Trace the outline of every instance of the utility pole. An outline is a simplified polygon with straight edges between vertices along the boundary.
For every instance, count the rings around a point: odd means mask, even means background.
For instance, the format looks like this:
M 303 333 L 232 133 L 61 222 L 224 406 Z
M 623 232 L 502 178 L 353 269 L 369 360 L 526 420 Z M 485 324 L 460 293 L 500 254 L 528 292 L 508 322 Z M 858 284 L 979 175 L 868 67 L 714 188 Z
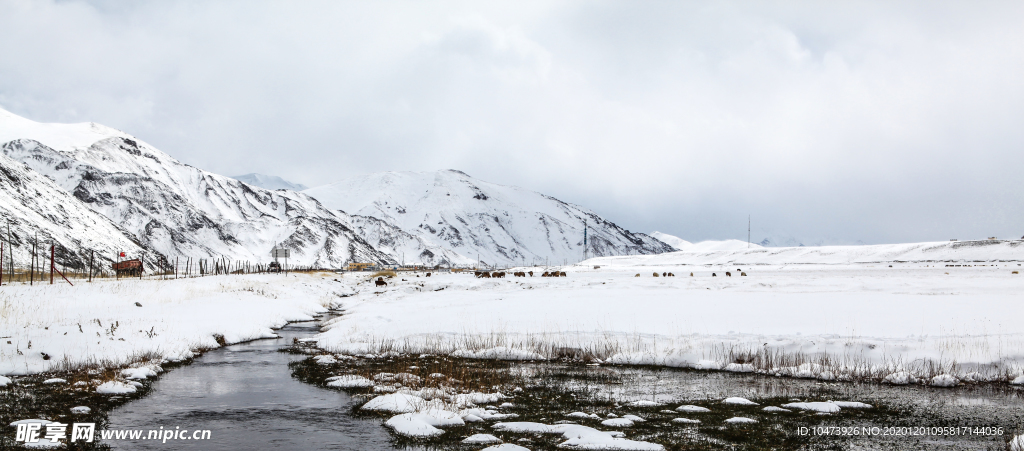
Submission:
M 8 238 L 7 242 L 9 243 L 10 248 L 8 252 L 10 259 L 9 273 L 12 281 L 13 281 L 14 266 L 13 253 L 13 247 L 12 236 L 10 230 L 10 222 L 8 219 L 7 226 Z
M 30 286 L 34 285 L 34 276 L 37 254 L 36 247 L 37 249 L 37 240 L 39 234 L 35 233 L 32 248 L 32 253 L 30 267 Z
M 588 219 L 584 218 L 584 260 L 588 259 L 587 258 L 587 220 Z

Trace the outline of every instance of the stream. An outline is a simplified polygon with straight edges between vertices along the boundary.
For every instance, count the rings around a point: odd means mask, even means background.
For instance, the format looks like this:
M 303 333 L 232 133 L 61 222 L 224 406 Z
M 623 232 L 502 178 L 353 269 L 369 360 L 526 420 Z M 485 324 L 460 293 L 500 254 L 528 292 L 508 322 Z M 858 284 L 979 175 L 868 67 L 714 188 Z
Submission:
M 109 415 L 109 429 L 166 429 L 211 430 L 210 440 L 170 440 L 165 443 L 151 440 L 106 440 L 113 449 L 210 450 L 269 449 L 340 450 L 394 450 L 388 431 L 375 420 L 355 418 L 348 413 L 356 401 L 342 391 L 324 389 L 300 382 L 292 377 L 287 364 L 307 357 L 277 351 L 293 343 L 293 339 L 310 337 L 318 332 L 319 322 L 290 323 L 276 332 L 282 338 L 258 340 L 208 351 L 191 363 L 166 372 L 154 384 L 148 395 L 114 409 Z

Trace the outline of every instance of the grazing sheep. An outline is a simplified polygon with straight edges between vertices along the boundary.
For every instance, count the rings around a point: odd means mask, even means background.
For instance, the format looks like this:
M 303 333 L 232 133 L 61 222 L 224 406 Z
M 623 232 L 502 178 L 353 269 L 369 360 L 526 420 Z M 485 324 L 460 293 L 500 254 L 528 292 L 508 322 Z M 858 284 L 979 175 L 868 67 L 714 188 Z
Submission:
M 724 274 L 728 277 L 731 277 L 731 272 L 727 272 Z
M 561 277 L 566 277 L 566 273 L 564 272 L 560 272 L 559 275 Z
M 653 275 L 653 277 L 659 277 L 659 274 L 656 272 L 654 272 Z
M 533 277 L 534 273 L 533 271 L 529 271 L 528 273 L 530 277 Z
M 545 271 L 541 276 L 542 277 L 550 277 L 550 276 L 549 272 Z
M 741 272 L 740 275 L 743 276 L 747 276 L 745 272 Z
M 379 287 L 380 286 L 385 286 L 385 288 L 388 284 L 384 281 L 382 277 L 377 277 L 379 278 L 375 281 L 375 285 Z
M 640 277 L 640 274 L 638 273 L 633 277 Z
M 690 274 L 690 277 L 693 277 L 694 275 L 694 274 L 692 271 Z
M 483 278 L 491 278 L 491 274 L 489 272 L 485 271 L 483 272 L 482 272 L 480 277 Z
M 717 277 L 716 273 L 712 273 L 712 277 Z
M 674 273 L 670 272 L 668 274 L 669 277 L 675 277 Z

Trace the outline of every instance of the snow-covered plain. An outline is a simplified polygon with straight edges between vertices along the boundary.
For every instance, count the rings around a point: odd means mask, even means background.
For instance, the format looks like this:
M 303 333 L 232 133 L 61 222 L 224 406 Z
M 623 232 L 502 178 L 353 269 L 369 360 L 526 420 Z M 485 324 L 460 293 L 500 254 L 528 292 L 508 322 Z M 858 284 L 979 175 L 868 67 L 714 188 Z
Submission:
M 195 350 L 218 347 L 218 335 L 227 343 L 276 336 L 271 328 L 283 326 L 287 321 L 310 320 L 314 314 L 326 311 L 346 289 L 343 284 L 315 275 L 293 274 L 287 277 L 279 275 L 241 275 L 172 280 L 98 280 L 92 283 L 45 285 L 5 285 L 0 292 L 0 341 L 0 375 L 17 375 L 95 365 L 111 368 L 126 366 L 143 357 L 173 361 L 192 357 Z M 126 371 L 125 378 L 148 377 L 144 369 Z
M 1024 351 L 1024 277 L 1011 272 L 1017 270 L 1022 247 L 1005 243 L 987 248 L 996 257 L 959 267 L 946 267 L 944 262 L 839 264 L 683 265 L 668 260 L 679 253 L 643 257 L 608 257 L 565 268 L 568 278 L 539 278 L 476 279 L 472 274 L 436 274 L 432 277 L 393 282 L 385 289 L 363 288 L 357 296 L 344 299 L 346 314 L 329 322 L 329 330 L 318 336 L 318 346 L 334 352 L 360 354 L 392 349 L 414 353 L 441 352 L 476 358 L 535 359 L 567 355 L 588 356 L 608 362 L 717 369 L 823 379 L 867 378 L 881 381 L 890 374 L 906 373 L 926 382 L 942 374 L 970 381 L 1015 380 L 1021 374 Z M 925 253 L 929 245 L 898 245 L 893 254 Z M 653 273 L 674 272 L 675 277 L 653 277 Z

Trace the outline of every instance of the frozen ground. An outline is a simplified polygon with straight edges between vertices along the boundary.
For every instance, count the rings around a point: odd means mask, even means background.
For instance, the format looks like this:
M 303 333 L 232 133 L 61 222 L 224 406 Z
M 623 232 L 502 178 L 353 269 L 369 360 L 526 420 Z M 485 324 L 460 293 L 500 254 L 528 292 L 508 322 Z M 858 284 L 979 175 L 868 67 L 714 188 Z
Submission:
M 310 320 L 314 314 L 325 311 L 346 289 L 330 278 L 307 275 L 235 275 L 177 280 L 100 280 L 90 283 L 43 285 L 4 285 L 0 293 L 0 375 L 28 374 L 95 364 L 110 368 L 124 366 L 142 357 L 174 361 L 192 357 L 194 351 L 223 344 L 275 336 L 272 327 L 280 327 L 289 321 Z
M 360 354 L 386 351 L 448 353 L 467 357 L 525 359 L 578 356 L 612 362 L 749 371 L 824 379 L 860 377 L 897 383 L 932 383 L 941 387 L 966 381 L 998 380 L 1023 382 L 1021 367 L 1024 357 L 1024 277 L 1011 273 L 1021 269 L 1016 262 L 956 263 L 971 266 L 946 267 L 946 263 L 819 264 L 785 265 L 687 265 L 670 262 L 670 255 L 592 259 L 589 264 L 565 268 L 568 278 L 514 278 L 478 279 L 471 274 L 436 274 L 430 278 L 393 279 L 385 290 L 364 284 L 356 288 L 359 294 L 343 300 L 345 314 L 329 323 L 329 330 L 319 336 L 319 346 L 332 352 Z M 675 277 L 652 277 L 653 273 L 673 272 Z

